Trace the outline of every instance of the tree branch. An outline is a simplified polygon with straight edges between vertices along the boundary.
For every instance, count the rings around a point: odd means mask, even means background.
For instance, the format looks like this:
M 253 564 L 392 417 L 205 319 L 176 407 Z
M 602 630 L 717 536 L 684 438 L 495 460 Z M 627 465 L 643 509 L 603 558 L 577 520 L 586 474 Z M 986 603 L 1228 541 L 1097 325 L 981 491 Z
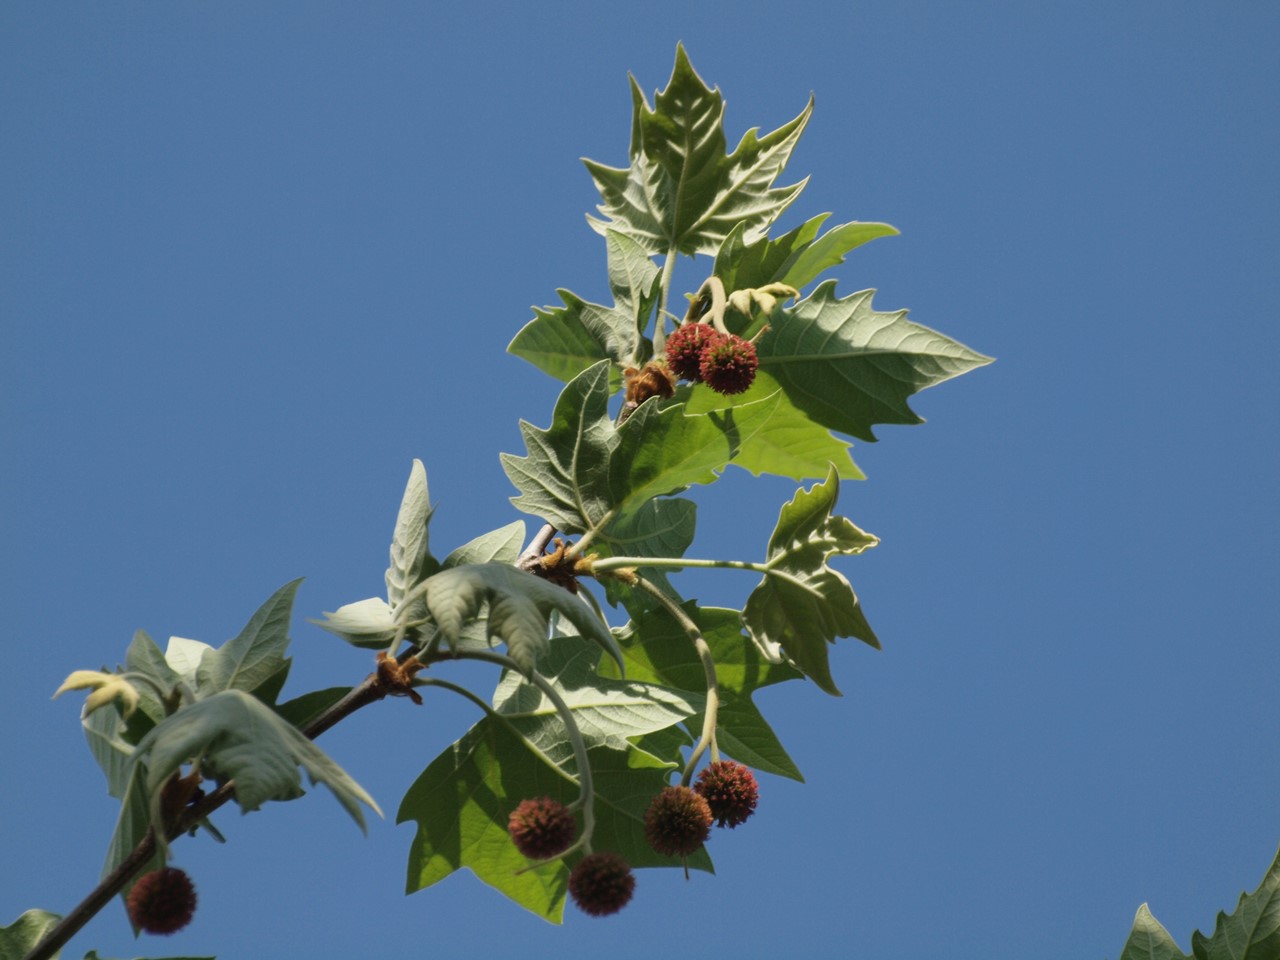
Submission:
M 23 960 L 49 960 L 100 911 L 134 879 L 156 854 L 156 843 L 153 829 L 149 829 L 133 851 L 87 896 L 58 923 L 26 956 Z M 384 698 L 391 692 L 380 679 L 374 672 L 341 699 L 300 729 L 310 739 L 314 739 L 361 708 Z M 183 810 L 169 827 L 168 838 L 171 842 L 192 829 L 202 820 L 234 797 L 236 783 L 229 781 Z M 406 654 L 401 661 L 410 659 L 410 654 Z

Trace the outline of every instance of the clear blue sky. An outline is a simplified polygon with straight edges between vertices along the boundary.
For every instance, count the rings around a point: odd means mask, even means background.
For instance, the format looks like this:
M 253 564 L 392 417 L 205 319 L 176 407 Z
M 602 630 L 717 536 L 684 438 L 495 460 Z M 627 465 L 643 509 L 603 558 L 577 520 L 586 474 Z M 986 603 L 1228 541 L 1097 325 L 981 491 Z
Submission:
M 64 913 L 94 884 L 116 813 L 80 734 L 76 698 L 48 699 L 70 669 L 118 663 L 135 628 L 222 643 L 280 584 L 301 575 L 291 693 L 360 679 L 368 659 L 302 619 L 379 591 L 394 514 L 413 456 L 427 463 L 441 551 L 516 517 L 497 452 L 520 452 L 517 419 L 547 424 L 557 385 L 502 349 L 556 287 L 605 296 L 603 245 L 582 219 L 597 198 L 579 157 L 625 163 L 631 70 L 649 93 L 667 82 L 677 40 L 728 101 L 728 136 L 790 120 L 814 91 L 817 112 L 784 180 L 813 175 L 784 224 L 819 213 L 894 223 L 903 234 L 860 249 L 837 274 L 843 292 L 876 286 L 879 309 L 902 308 L 999 362 L 918 397 L 924 427 L 888 428 L 853 452 L 871 479 L 844 487 L 841 510 L 884 542 L 845 565 L 886 648 L 843 642 L 831 657 L 843 700 L 795 683 L 758 698 L 809 782 L 765 778 L 759 815 L 716 851 L 718 876 L 644 871 L 634 903 L 617 918 L 546 925 L 464 874 L 407 899 L 402 894 L 410 828 L 377 821 L 365 840 L 324 792 L 247 817 L 220 815 L 228 846 L 184 839 L 176 853 L 201 890 L 196 922 L 172 940 L 133 943 L 121 910 L 110 907 L 65 954 L 317 958 L 390 954 L 650 957 L 669 949 L 709 956 L 1115 958 L 1143 900 L 1182 943 L 1258 882 L 1280 842 L 1276 593 L 1280 585 L 1278 329 L 1280 8 L 1272 3 L 846 3 L 6 4 L 0 7 L 0 593 L 5 619 L 0 735 L 0 925 L 34 905 Z M 396 700 L 362 713 L 320 741 L 390 812 L 420 769 L 476 717 L 469 706 L 437 699 L 421 710 Z M 702 498 L 699 556 L 759 555 L 790 483 L 746 483 L 744 474 Z M 741 604 L 754 581 L 727 574 L 697 582 L 706 603 Z

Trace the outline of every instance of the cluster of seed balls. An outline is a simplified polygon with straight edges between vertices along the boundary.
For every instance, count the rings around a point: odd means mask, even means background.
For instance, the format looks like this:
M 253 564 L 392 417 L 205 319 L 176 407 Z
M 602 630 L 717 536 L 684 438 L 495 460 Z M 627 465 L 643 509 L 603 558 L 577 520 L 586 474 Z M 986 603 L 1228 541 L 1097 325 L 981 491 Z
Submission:
M 744 392 L 753 382 L 759 364 L 754 344 L 736 335 L 721 333 L 708 324 L 701 322 L 687 322 L 678 327 L 666 341 L 666 355 L 669 368 L 679 378 L 694 383 L 703 382 L 720 394 L 736 394 Z
M 666 787 L 652 801 L 644 817 L 646 838 L 655 851 L 663 855 L 685 857 L 697 851 L 708 838 L 713 821 L 720 826 L 734 828 L 752 816 L 758 802 L 758 786 L 749 768 L 732 761 L 717 761 L 703 770 L 693 788 L 682 786 Z M 570 895 L 582 911 L 593 916 L 605 916 L 619 911 L 631 900 L 636 883 L 629 864 L 615 852 L 597 852 L 586 855 L 571 871 L 568 883 Z M 576 831 L 575 817 L 562 803 L 549 797 L 523 800 L 509 817 L 508 830 L 517 849 L 530 859 L 543 860 L 557 856 L 572 844 Z

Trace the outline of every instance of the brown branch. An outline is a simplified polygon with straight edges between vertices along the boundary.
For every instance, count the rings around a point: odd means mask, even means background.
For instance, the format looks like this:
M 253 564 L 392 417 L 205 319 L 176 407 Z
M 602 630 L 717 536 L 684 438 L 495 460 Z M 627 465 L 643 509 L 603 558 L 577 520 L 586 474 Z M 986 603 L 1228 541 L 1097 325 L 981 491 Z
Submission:
M 57 924 L 26 956 L 23 960 L 49 960 L 126 886 L 156 855 L 155 833 L 150 828 L 133 851 L 86 897 Z M 313 740 L 339 722 L 363 707 L 380 700 L 393 693 L 378 673 L 373 673 L 334 704 L 300 729 L 304 735 Z M 194 828 L 199 822 L 233 798 L 235 790 L 234 781 L 228 781 L 183 810 L 170 826 L 168 832 L 170 842 Z M 406 653 L 401 660 L 408 660 L 411 655 Z

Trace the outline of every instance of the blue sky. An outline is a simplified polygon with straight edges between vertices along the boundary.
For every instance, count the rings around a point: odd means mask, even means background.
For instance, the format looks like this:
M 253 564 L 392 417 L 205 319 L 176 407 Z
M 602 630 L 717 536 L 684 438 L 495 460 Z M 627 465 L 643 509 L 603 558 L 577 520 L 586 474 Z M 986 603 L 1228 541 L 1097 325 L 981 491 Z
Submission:
M 887 427 L 853 454 L 870 479 L 843 487 L 841 510 L 884 542 L 844 566 L 886 648 L 879 654 L 848 640 L 832 652 L 840 700 L 800 683 L 758 697 L 809 783 L 764 778 L 758 816 L 718 849 L 716 877 L 645 871 L 633 905 L 606 922 L 573 913 L 555 929 L 463 874 L 406 900 L 402 892 L 410 828 L 377 821 L 364 839 L 324 792 L 247 817 L 220 815 L 229 845 L 183 840 L 176 855 L 201 890 L 197 921 L 172 940 L 134 943 L 121 911 L 110 907 L 65 954 L 333 957 L 420 950 L 473 955 L 648 957 L 668 948 L 718 956 L 1115 958 L 1144 900 L 1182 945 L 1258 882 L 1280 844 L 1276 594 L 1280 579 L 1277 178 L 1280 8 L 1268 3 L 558 3 L 533 4 L 6 4 L 0 11 L 0 433 L 0 587 L 8 655 L 0 690 L 3 840 L 0 925 L 32 906 L 65 913 L 94 884 L 116 813 L 79 732 L 77 702 L 48 698 L 69 670 L 117 663 L 135 629 L 221 643 L 281 584 L 301 575 L 289 693 L 359 680 L 368 660 L 303 619 L 380 590 L 388 538 L 412 457 L 427 463 L 441 552 L 516 517 L 497 452 L 521 452 L 517 420 L 546 425 L 558 387 L 503 348 L 556 287 L 605 297 L 603 245 L 582 219 L 597 198 L 579 157 L 622 165 L 629 133 L 628 70 L 650 94 L 667 81 L 677 40 L 728 101 L 728 138 L 790 120 L 813 91 L 817 112 L 783 179 L 812 178 L 782 225 L 817 214 L 894 223 L 903 233 L 859 249 L 837 273 L 841 292 L 877 287 L 876 305 L 938 328 L 999 362 L 918 397 L 923 427 Z M 467 704 L 435 700 L 424 710 L 396 700 L 352 718 L 320 741 L 391 812 L 418 771 L 476 718 Z M 730 475 L 702 499 L 698 555 L 756 557 L 793 485 Z M 703 602 L 740 605 L 755 580 L 727 574 L 693 581 Z

